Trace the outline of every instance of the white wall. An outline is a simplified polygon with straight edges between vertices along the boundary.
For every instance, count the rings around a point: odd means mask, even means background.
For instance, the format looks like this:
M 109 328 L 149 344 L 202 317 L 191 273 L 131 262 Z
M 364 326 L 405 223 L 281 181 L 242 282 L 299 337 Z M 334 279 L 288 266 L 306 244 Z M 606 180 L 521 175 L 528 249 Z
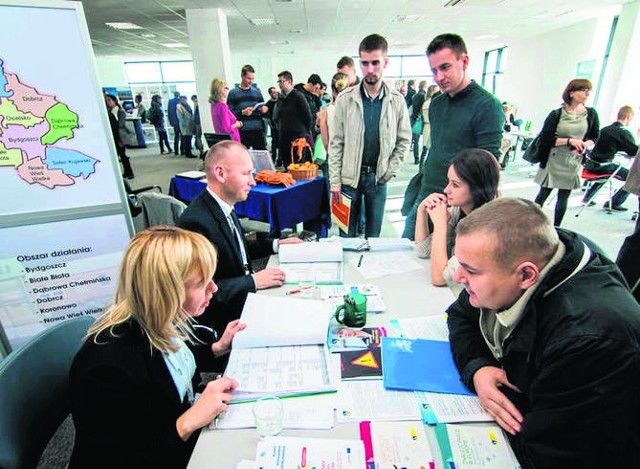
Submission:
M 128 86 L 124 70 L 124 60 L 121 58 L 112 58 L 96 57 L 96 65 L 100 87 L 124 87 Z

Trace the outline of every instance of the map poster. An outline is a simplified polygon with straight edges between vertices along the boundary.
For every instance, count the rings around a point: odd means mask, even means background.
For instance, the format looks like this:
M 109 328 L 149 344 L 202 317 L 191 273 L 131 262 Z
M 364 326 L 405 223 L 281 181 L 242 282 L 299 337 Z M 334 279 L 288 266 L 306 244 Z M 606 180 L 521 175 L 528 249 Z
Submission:
M 0 198 L 0 216 L 52 211 L 121 203 L 120 174 L 103 96 L 98 85 L 90 40 L 80 2 L 43 2 L 31 1 L 22 5 L 0 0 L 0 16 L 2 23 L 0 30 L 0 185 L 5 195 Z
M 13 349 L 49 325 L 68 319 L 88 315 L 97 315 L 114 297 L 122 254 L 129 240 L 129 235 L 123 214 L 73 220 L 26 226 L 3 229 L 3 240 L 0 244 L 0 322 Z

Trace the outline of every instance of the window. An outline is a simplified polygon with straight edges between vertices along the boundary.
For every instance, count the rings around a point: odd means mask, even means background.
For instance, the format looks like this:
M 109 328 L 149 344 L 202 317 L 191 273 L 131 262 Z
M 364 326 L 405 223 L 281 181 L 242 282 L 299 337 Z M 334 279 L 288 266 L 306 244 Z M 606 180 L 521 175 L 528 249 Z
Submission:
M 484 64 L 481 84 L 484 87 L 494 95 L 499 96 L 505 68 L 507 56 L 505 47 L 495 49 L 485 52 Z
M 125 71 L 128 83 L 155 83 L 162 82 L 162 76 L 160 66 L 160 62 L 125 62 Z

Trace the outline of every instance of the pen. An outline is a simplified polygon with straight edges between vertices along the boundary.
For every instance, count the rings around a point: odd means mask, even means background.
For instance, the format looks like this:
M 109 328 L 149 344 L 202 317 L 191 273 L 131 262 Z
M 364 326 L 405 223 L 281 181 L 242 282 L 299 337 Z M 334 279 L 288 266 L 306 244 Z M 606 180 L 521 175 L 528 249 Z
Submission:
M 363 259 L 363 255 L 360 255 L 359 260 L 357 266 L 358 268 L 361 267 Z
M 286 295 L 291 295 L 299 293 L 303 290 L 314 288 L 311 286 L 306 286 L 297 289 L 291 290 L 286 292 Z

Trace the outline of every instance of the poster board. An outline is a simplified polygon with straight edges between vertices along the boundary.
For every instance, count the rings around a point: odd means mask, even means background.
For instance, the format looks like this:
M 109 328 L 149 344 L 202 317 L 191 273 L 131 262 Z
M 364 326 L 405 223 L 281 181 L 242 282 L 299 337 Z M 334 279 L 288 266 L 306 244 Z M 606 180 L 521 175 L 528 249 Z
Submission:
M 52 323 L 41 311 L 48 292 L 36 291 L 38 283 L 43 288 L 57 286 L 56 280 L 71 280 L 77 272 L 60 268 L 61 278 L 31 283 L 36 277 L 28 269 L 55 264 L 66 256 L 53 256 L 54 252 L 84 248 L 68 258 L 76 270 L 78 264 L 90 263 L 95 272 L 110 272 L 113 281 L 114 259 L 119 259 L 133 229 L 104 101 L 98 82 L 92 48 L 81 2 L 0 0 L 0 17 L 3 25 L 0 29 L 0 177 L 0 239 L 0 280 L 4 297 L 0 321 L 0 357 L 30 336 Z M 65 313 L 83 313 L 113 296 L 116 281 L 92 286 L 81 301 L 69 301 L 64 294 L 62 302 L 77 303 L 77 308 L 69 308 Z M 20 277 L 25 291 L 23 296 L 16 293 Z M 36 259 L 30 257 L 45 254 L 49 257 Z M 26 298 L 31 298 L 32 306 L 25 305 Z M 51 307 L 58 302 L 50 299 Z

